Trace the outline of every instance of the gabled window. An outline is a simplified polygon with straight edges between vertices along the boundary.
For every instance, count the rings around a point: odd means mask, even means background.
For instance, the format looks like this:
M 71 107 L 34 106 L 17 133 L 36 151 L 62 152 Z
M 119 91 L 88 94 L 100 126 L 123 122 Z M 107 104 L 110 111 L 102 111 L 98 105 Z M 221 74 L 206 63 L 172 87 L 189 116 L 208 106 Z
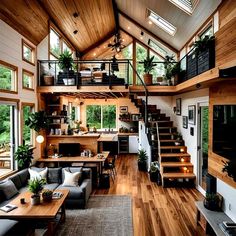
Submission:
M 25 89 L 34 90 L 34 73 L 31 72 L 24 69 L 22 71 L 22 87 Z
M 172 3 L 186 13 L 190 15 L 192 15 L 193 12 L 197 5 L 199 1 L 200 0 L 168 0 Z
M 149 20 L 153 22 L 156 25 L 165 31 L 169 34 L 173 36 L 174 36 L 177 30 L 177 28 L 166 20 L 153 11 L 149 9 L 147 9 L 148 15 Z
M 161 47 L 153 41 L 150 39 L 149 38 L 148 44 L 150 47 L 152 49 L 160 55 L 164 57 L 168 55 L 167 51 L 166 51 Z
M 22 59 L 27 62 L 33 65 L 35 65 L 35 48 L 28 43 L 24 40 L 22 38 Z
M 14 66 L 8 63 L 1 61 L 0 62 L 0 91 L 3 92 L 17 92 L 17 67 Z

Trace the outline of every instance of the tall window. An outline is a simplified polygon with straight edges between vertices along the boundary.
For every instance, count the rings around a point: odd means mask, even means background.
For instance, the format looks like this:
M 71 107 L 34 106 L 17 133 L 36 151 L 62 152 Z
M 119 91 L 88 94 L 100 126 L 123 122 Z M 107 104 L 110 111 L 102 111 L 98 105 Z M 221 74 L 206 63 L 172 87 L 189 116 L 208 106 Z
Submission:
M 15 145 L 17 145 L 16 132 L 16 119 L 17 115 L 16 104 L 15 102 L 0 101 L 0 121 L 1 119 L 0 126 L 0 176 L 4 175 L 14 170 L 14 150 Z
M 213 30 L 213 26 L 211 25 L 209 25 L 204 31 L 199 34 L 199 38 L 202 39 L 206 37 L 204 36 L 209 36 L 210 37 L 214 35 Z
M 22 74 L 22 85 L 24 89 L 28 89 L 33 90 L 34 88 L 34 74 L 31 72 L 23 69 Z
M 23 104 L 23 110 L 22 108 L 23 114 L 23 143 L 25 144 L 32 145 L 32 147 L 34 143 L 33 142 L 33 130 L 31 129 L 26 125 L 25 126 L 25 121 L 28 119 L 29 115 L 29 114 L 33 112 L 34 104 Z
M 17 90 L 17 86 L 16 88 L 17 82 L 17 67 L 14 66 L 9 64 L 2 61 L 0 61 L 0 90 L 3 91 L 9 91 L 16 92 Z
M 160 77 L 164 75 L 165 74 L 165 70 L 164 65 L 163 63 L 155 63 L 157 64 L 154 68 L 151 73 L 153 74 L 153 83 L 157 83 L 157 77 Z M 164 61 L 161 57 L 154 53 L 155 52 L 150 51 L 150 57 L 154 56 L 154 62 L 162 62 Z
M 145 61 L 144 60 L 147 56 L 148 51 L 147 50 L 147 49 L 140 44 L 137 43 L 136 46 L 136 68 L 137 72 L 141 78 L 142 79 L 144 72 L 144 67 L 142 63 L 139 62 Z M 137 84 L 140 84 L 140 82 L 138 78 L 137 79 Z
M 94 127 L 98 129 L 110 129 L 108 128 L 116 129 L 116 105 L 87 105 L 86 108 L 86 118 L 87 116 L 86 122 L 89 127 L 92 128 Z
M 22 59 L 27 62 L 34 65 L 35 63 L 35 48 L 28 43 L 22 39 Z

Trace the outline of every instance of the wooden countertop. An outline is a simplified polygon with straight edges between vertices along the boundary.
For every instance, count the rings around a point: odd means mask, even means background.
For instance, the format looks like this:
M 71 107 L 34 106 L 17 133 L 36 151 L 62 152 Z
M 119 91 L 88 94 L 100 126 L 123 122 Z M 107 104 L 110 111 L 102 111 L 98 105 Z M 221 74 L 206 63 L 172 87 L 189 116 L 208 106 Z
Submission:
M 100 136 L 100 134 L 98 133 L 88 133 L 86 134 L 67 135 L 47 135 L 48 138 L 99 138 Z
M 97 141 L 100 142 L 107 142 L 118 141 L 117 136 L 117 134 L 101 134 L 101 135 Z
M 118 133 L 118 136 L 137 136 L 140 134 L 136 133 Z

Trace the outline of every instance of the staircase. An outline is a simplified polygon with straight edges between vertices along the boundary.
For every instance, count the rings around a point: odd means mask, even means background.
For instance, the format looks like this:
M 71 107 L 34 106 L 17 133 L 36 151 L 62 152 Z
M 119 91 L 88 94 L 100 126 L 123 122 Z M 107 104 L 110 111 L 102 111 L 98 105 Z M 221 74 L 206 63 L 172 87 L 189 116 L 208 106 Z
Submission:
M 181 145 L 177 145 L 176 141 L 177 135 L 177 128 L 173 126 L 173 121 L 163 113 L 161 113 L 161 110 L 156 108 L 156 105 L 147 105 L 148 115 L 148 136 L 150 141 L 152 153 L 152 161 L 158 161 L 160 166 L 160 171 L 162 182 L 163 187 L 171 186 L 175 186 L 179 185 L 183 187 L 193 185 L 195 181 L 196 176 L 193 172 L 193 166 L 190 160 L 191 158 L 187 151 L 187 147 L 184 145 L 184 141 L 182 141 Z M 144 107 L 143 100 L 136 97 L 136 95 L 131 95 L 130 98 L 133 103 L 138 107 L 143 118 L 144 116 Z

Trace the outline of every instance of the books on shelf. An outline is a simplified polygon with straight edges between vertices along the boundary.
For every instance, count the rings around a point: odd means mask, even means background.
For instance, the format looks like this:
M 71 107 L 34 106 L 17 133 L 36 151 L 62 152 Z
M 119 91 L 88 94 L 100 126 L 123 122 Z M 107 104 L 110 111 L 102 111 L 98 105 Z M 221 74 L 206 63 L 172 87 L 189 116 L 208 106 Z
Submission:
M 17 208 L 17 206 L 12 204 L 8 204 L 0 208 L 0 210 L 1 210 L 5 212 L 9 212 Z

